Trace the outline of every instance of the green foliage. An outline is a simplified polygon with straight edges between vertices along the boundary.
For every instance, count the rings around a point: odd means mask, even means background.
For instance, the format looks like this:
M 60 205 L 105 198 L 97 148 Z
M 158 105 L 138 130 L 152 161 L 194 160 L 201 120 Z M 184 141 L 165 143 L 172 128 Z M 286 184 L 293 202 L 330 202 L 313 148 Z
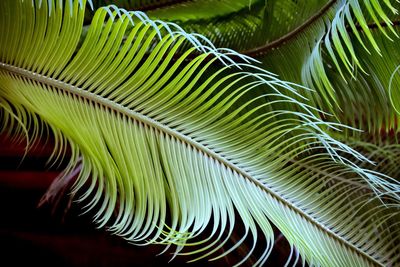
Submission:
M 28 149 L 35 139 L 51 132 L 56 142 L 53 160 L 57 160 L 68 145 L 71 151 L 70 162 L 59 182 L 75 172 L 79 173 L 72 190 L 87 211 L 95 211 L 94 220 L 98 227 L 104 227 L 133 243 L 175 245 L 175 255 L 190 254 L 194 260 L 202 258 L 218 259 L 237 249 L 248 235 L 254 240 L 250 252 L 237 265 L 245 262 L 262 238 L 267 243 L 255 266 L 264 264 L 274 246 L 273 224 L 284 234 L 294 253 L 310 266 L 394 266 L 400 264 L 400 187 L 397 165 L 400 155 L 397 142 L 398 76 L 395 70 L 399 62 L 396 6 L 389 0 L 307 1 L 192 1 L 115 1 L 125 10 L 113 5 L 102 7 L 111 1 L 93 1 L 94 12 L 86 8 L 86 1 L 42 1 L 2 0 L 0 4 L 0 130 L 12 135 L 25 134 Z M 245 232 L 242 239 L 219 256 L 218 250 L 227 243 L 238 219 L 243 222 Z M 203 240 L 198 237 L 212 221 L 210 237 Z M 148 10 L 147 14 L 129 8 Z M 201 34 L 207 35 L 219 48 Z M 288 264 L 298 260 L 288 259 Z

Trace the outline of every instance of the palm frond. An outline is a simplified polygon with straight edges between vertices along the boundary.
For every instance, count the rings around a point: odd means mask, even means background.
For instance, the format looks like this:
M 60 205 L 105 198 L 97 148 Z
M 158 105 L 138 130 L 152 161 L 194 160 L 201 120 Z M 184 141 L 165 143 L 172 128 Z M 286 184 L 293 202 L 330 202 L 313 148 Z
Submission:
M 321 9 L 327 13 L 322 17 L 288 39 L 286 43 L 281 42 L 278 46 L 274 46 L 275 50 L 267 50 L 263 60 L 265 66 L 282 75 L 285 79 L 306 84 L 318 90 L 319 94 L 309 95 L 309 92 L 305 92 L 315 105 L 326 111 L 330 111 L 337 117 L 322 116 L 325 120 L 336 121 L 350 125 L 363 131 L 346 130 L 341 133 L 335 133 L 334 137 L 370 155 L 372 146 L 379 151 L 390 149 L 370 159 L 376 163 L 375 169 L 397 178 L 396 169 L 388 170 L 395 165 L 386 163 L 396 161 L 395 153 L 388 152 L 395 148 L 398 142 L 394 137 L 387 142 L 381 143 L 382 135 L 397 135 L 398 129 L 398 117 L 396 110 L 398 99 L 397 89 L 399 85 L 397 68 L 400 61 L 398 53 L 398 41 L 396 37 L 388 38 L 388 35 L 397 36 L 399 32 L 398 25 L 398 15 L 393 8 L 398 8 L 398 3 L 393 4 L 392 9 L 386 8 L 385 13 L 390 20 L 389 24 L 382 18 L 378 21 L 368 14 L 368 10 L 363 11 L 365 15 L 364 28 L 359 24 L 350 23 L 343 14 L 353 15 L 349 3 L 338 8 L 333 5 L 329 7 L 332 11 Z M 340 59 L 334 59 L 325 44 L 326 39 L 334 40 L 333 30 L 327 31 L 336 19 L 336 25 L 343 25 L 342 33 L 348 35 L 347 43 L 351 49 L 342 52 L 351 54 L 347 60 L 351 62 L 350 73 Z M 337 55 L 341 51 L 332 46 L 331 50 Z M 308 46 L 315 47 L 307 52 L 303 48 Z M 342 43 L 341 33 L 335 38 Z M 366 26 L 369 33 L 362 32 Z M 378 47 L 380 52 L 374 51 L 374 47 Z M 320 90 L 329 86 L 330 90 Z M 367 9 L 366 7 L 360 4 L 360 8 Z M 383 29 L 388 34 L 381 34 Z M 337 66 L 342 69 L 339 73 Z M 320 77 L 325 77 L 323 82 Z M 321 36 L 317 40 L 315 36 Z M 373 45 L 368 43 L 372 40 Z M 347 47 L 343 43 L 342 47 Z M 344 20 L 338 23 L 340 19 Z
M 398 105 L 399 94 L 397 89 L 400 83 L 398 74 L 395 70 L 400 63 L 400 57 L 399 53 L 396 49 L 399 43 L 397 39 L 393 41 L 381 36 L 378 29 L 371 29 L 372 35 L 384 52 L 380 55 L 376 53 L 370 54 L 362 48 L 355 49 L 360 58 L 360 64 L 362 64 L 366 73 L 359 71 L 354 74 L 355 78 L 351 79 L 349 75 L 344 76 L 350 82 L 346 82 L 342 79 L 332 79 L 332 83 L 336 89 L 339 102 L 342 107 L 346 107 L 347 112 L 353 113 L 352 119 L 344 114 L 346 112 L 336 112 L 343 118 L 342 121 L 358 127 L 364 131 L 378 135 L 382 130 L 387 131 L 393 127 L 398 124 L 398 116 L 395 109 Z M 333 71 L 329 70 L 327 75 L 334 77 Z M 363 90 L 355 90 L 352 88 L 363 88 Z M 396 32 L 399 33 L 400 29 L 396 28 Z
M 193 32 L 201 34 L 205 36 L 213 42 L 217 47 L 228 47 L 237 51 L 244 51 L 263 44 L 266 35 L 262 28 L 264 19 L 265 5 L 263 1 L 259 1 L 251 6 L 251 8 L 246 7 L 236 12 L 231 13 L 228 15 L 205 20 L 192 20 L 182 23 L 184 22 L 176 21 L 186 32 Z M 152 17 L 157 19 L 157 13 Z M 174 20 L 175 17 L 168 18 Z
M 315 106 L 336 115 L 346 106 L 339 103 L 340 93 L 334 84 L 338 78 L 345 83 L 356 76 L 360 71 L 369 74 L 362 62 L 366 55 L 379 55 L 382 44 L 378 44 L 375 36 L 385 36 L 390 42 L 396 39 L 397 32 L 391 22 L 396 15 L 385 15 L 396 11 L 397 4 L 392 6 L 389 1 L 385 1 L 383 8 L 377 1 L 329 1 L 307 21 L 296 28 L 285 38 L 259 48 L 253 51 L 250 55 L 263 56 L 264 66 L 279 74 L 284 78 L 291 81 L 304 84 L 311 88 L 316 89 L 319 94 L 309 95 Z M 376 19 L 380 23 L 375 29 L 371 29 L 371 23 L 377 23 Z M 337 72 L 341 75 L 332 77 L 330 75 Z M 298 3 L 298 7 L 307 5 L 304 3 Z M 387 25 L 385 28 L 381 24 Z
M 80 43 L 84 14 L 83 1 L 53 1 L 39 2 L 4 0 L 1 4 L 0 31 L 0 91 L 3 131 L 18 124 L 17 131 L 24 131 L 33 139 L 40 135 L 43 127 L 54 134 L 59 151 L 67 144 L 71 147 L 71 159 L 66 173 L 81 165 L 79 176 L 73 188 L 86 210 L 95 210 L 94 221 L 101 227 L 108 226 L 109 230 L 136 244 L 158 243 L 176 246 L 175 254 L 192 254 L 195 259 L 205 257 L 220 258 L 237 248 L 248 235 L 254 242 L 249 254 L 253 252 L 262 232 L 267 244 L 255 265 L 264 264 L 273 247 L 274 239 L 271 223 L 277 226 L 290 243 L 311 266 L 384 266 L 398 264 L 400 256 L 398 245 L 400 237 L 398 226 L 400 184 L 393 179 L 368 168 L 368 159 L 348 146 L 331 137 L 327 132 L 344 129 L 343 125 L 323 121 L 314 115 L 318 110 L 299 93 L 308 89 L 280 79 L 274 74 L 262 69 L 250 58 L 229 50 L 215 48 L 203 37 L 185 32 L 176 24 L 150 20 L 144 13 L 128 11 L 111 6 L 97 9 L 84 41 Z M 222 255 L 215 254 L 226 242 L 235 225 L 235 212 L 243 222 L 245 231 L 241 240 Z M 212 232 L 204 241 L 196 239 L 211 221 L 215 223 Z M 183 53 L 181 48 L 186 43 L 191 44 Z M 192 249 L 187 252 L 183 251 L 184 246 Z M 247 255 L 238 265 L 246 261 Z
M 310 56 L 302 72 L 302 78 L 304 83 L 314 88 L 320 88 L 321 92 L 326 91 L 325 95 L 329 95 L 333 101 L 337 102 L 335 95 L 335 89 L 327 75 L 322 63 L 322 57 L 321 46 L 324 46 L 326 54 L 330 57 L 330 61 L 336 68 L 344 80 L 344 70 L 355 78 L 356 68 L 365 73 L 364 67 L 360 62 L 362 57 L 356 54 L 354 45 L 353 44 L 357 42 L 370 55 L 367 44 L 380 55 L 380 47 L 377 43 L 367 22 L 366 18 L 363 14 L 361 6 L 363 4 L 379 30 L 380 36 L 384 36 L 390 40 L 387 30 L 391 31 L 395 38 L 398 36 L 392 25 L 391 21 L 383 10 L 378 1 L 364 1 L 361 3 L 356 0 L 352 1 L 344 1 L 336 7 L 334 18 L 331 21 L 327 26 L 327 34 L 321 37 Z M 397 14 L 397 10 L 391 5 L 389 1 L 385 1 L 385 3 L 391 11 Z M 385 28 L 381 26 L 381 22 L 387 25 Z M 352 33 L 353 41 L 349 35 L 349 31 Z M 346 23 L 348 26 L 351 30 L 346 29 Z M 363 38 L 359 35 L 361 30 Z M 324 44 L 320 45 L 323 39 Z M 358 28 L 355 23 L 358 23 Z

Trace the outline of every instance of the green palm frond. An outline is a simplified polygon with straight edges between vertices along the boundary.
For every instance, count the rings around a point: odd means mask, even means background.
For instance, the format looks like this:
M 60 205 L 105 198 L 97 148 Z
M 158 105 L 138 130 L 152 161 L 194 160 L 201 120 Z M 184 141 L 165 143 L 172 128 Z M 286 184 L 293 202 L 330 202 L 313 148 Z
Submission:
M 300 93 L 315 94 L 306 88 L 280 79 L 274 74 L 263 69 L 251 58 L 227 49 L 217 49 L 201 35 L 187 33 L 175 24 L 149 19 L 143 12 L 131 12 L 111 6 L 97 9 L 87 32 L 83 32 L 86 1 L 24 1 L 6 0 L 1 2 L 0 33 L 0 100 L 2 130 L 13 134 L 21 132 L 27 136 L 28 146 L 45 131 L 53 133 L 57 146 L 54 157 L 59 157 L 67 145 L 71 148 L 71 159 L 65 175 L 79 169 L 79 175 L 73 189 L 87 210 L 95 210 L 94 221 L 101 227 L 107 226 L 109 230 L 136 244 L 158 243 L 176 246 L 175 255 L 190 254 L 194 260 L 205 257 L 217 260 L 236 249 L 248 235 L 253 241 L 250 253 L 237 264 L 243 263 L 255 249 L 261 234 L 267 243 L 255 265 L 261 265 L 267 260 L 274 243 L 273 223 L 284 234 L 290 244 L 310 266 L 385 266 L 399 264 L 400 256 L 398 244 L 400 240 L 399 220 L 400 184 L 396 180 L 376 171 L 368 159 L 344 143 L 336 140 L 329 134 L 346 130 L 346 125 L 321 120 L 316 114 L 326 114 Z M 242 239 L 220 255 L 215 254 L 227 241 L 239 217 L 245 229 Z M 214 225 L 209 237 L 204 240 L 197 238 L 212 221 Z
M 382 61 L 379 57 L 384 47 L 376 37 L 385 39 L 389 42 L 396 42 L 397 30 L 388 21 L 397 16 L 394 9 L 397 5 L 392 5 L 386 0 L 383 8 L 378 1 L 329 1 L 317 12 L 309 14 L 310 19 L 294 28 L 292 32 L 277 42 L 273 42 L 255 50 L 249 55 L 263 56 L 264 67 L 272 70 L 288 80 L 304 84 L 318 91 L 318 95 L 309 95 L 315 105 L 336 115 L 346 106 L 339 102 L 342 93 L 333 83 L 340 79 L 345 84 L 360 72 L 369 75 L 367 68 L 362 62 L 365 57 L 367 61 L 374 57 Z M 375 29 L 371 29 L 371 23 L 379 24 Z M 297 5 L 306 5 L 305 1 Z M 384 8 L 389 9 L 383 13 Z M 335 76 L 331 78 L 332 72 Z M 339 78 L 335 73 L 339 73 Z
M 331 64 L 334 65 L 344 80 L 344 70 L 354 78 L 357 71 L 365 72 L 364 67 L 360 62 L 363 57 L 355 51 L 355 45 L 357 44 L 363 48 L 369 55 L 371 48 L 375 50 L 374 52 L 381 56 L 380 47 L 377 43 L 369 26 L 366 18 L 363 14 L 361 5 L 364 4 L 364 8 L 368 10 L 368 14 L 373 20 L 379 31 L 380 36 L 384 36 L 391 41 L 388 31 L 389 29 L 395 38 L 398 36 L 396 30 L 392 27 L 392 23 L 380 5 L 378 1 L 364 1 L 360 3 L 356 0 L 354 1 L 344 1 L 336 7 L 334 18 L 331 21 L 327 26 L 328 30 L 327 34 L 319 40 L 302 72 L 302 76 L 304 83 L 314 88 L 319 88 L 331 97 L 337 103 L 336 93 L 331 81 L 326 73 L 326 68 L 323 68 L 321 46 L 324 48 L 324 52 L 329 56 Z M 387 0 L 385 3 L 392 12 L 398 12 Z M 381 26 L 381 23 L 387 24 L 385 28 Z M 323 39 L 324 44 L 320 45 Z M 349 30 L 345 27 L 348 25 Z M 369 50 L 367 46 L 371 47 Z
M 176 22 L 186 31 L 199 33 L 205 36 L 213 42 L 217 47 L 228 47 L 240 51 L 244 51 L 263 44 L 265 37 L 265 33 L 262 28 L 263 26 L 265 5 L 263 1 L 259 1 L 251 6 L 251 8 L 246 7 L 236 12 L 233 12 L 228 15 L 205 20 L 188 21 L 183 23 L 179 21 Z M 156 18 L 157 14 L 152 16 Z M 175 17 L 171 17 L 170 19 L 175 19 Z
M 398 87 L 400 83 L 399 76 L 395 71 L 400 62 L 400 55 L 397 49 L 399 42 L 397 39 L 393 41 L 381 36 L 377 28 L 371 30 L 373 36 L 379 46 L 386 51 L 381 55 L 374 53 L 369 54 L 365 49 L 359 48 L 355 50 L 359 56 L 360 62 L 364 67 L 365 72 L 355 72 L 353 80 L 349 74 L 345 75 L 347 82 L 342 79 L 332 79 L 332 83 L 336 90 L 340 106 L 346 107 L 347 112 L 336 112 L 343 118 L 342 121 L 360 128 L 368 132 L 378 134 L 383 129 L 386 131 L 398 124 L 398 116 L 395 109 L 398 104 Z M 326 71 L 330 77 L 334 77 L 333 70 Z M 363 88 L 363 90 L 355 90 L 352 88 Z M 350 118 L 347 114 L 354 113 Z M 400 29 L 396 28 L 396 32 L 399 33 Z
M 305 84 L 317 90 L 319 94 L 311 94 L 307 91 L 303 92 L 313 101 L 313 105 L 335 114 L 336 118 L 323 116 L 323 118 L 347 124 L 359 129 L 364 132 L 345 131 L 334 135 L 338 139 L 350 144 L 364 144 L 375 146 L 396 146 L 397 140 L 392 139 L 390 144 L 380 144 L 380 134 L 390 131 L 398 132 L 398 117 L 396 110 L 398 101 L 399 73 L 397 72 L 400 61 L 398 51 L 399 17 L 395 9 L 399 7 L 398 3 L 394 3 L 390 8 L 384 3 L 385 13 L 377 22 L 377 16 L 369 16 L 368 3 L 360 2 L 359 5 L 365 15 L 364 20 L 364 26 L 359 22 L 349 22 L 348 17 L 354 16 L 351 7 L 356 5 L 352 1 L 335 6 L 334 0 L 320 9 L 319 18 L 297 32 L 292 30 L 293 35 L 284 42 L 273 44 L 265 52 L 263 61 L 265 66 L 289 80 Z M 338 30 L 335 38 L 332 31 L 327 31 L 335 22 L 342 27 L 341 34 Z M 327 49 L 326 43 L 336 38 L 339 46 L 345 48 L 341 50 L 332 45 Z M 335 51 L 333 58 L 329 50 Z M 364 151 L 361 145 L 355 146 Z M 386 21 L 390 17 L 390 24 Z M 343 63 L 342 59 L 350 63 Z M 340 36 L 347 35 L 346 39 Z M 349 143 L 347 139 L 354 140 Z M 309 47 L 308 52 L 304 47 Z M 380 161 L 375 161 L 378 166 Z
M 351 144 L 365 155 L 371 160 L 377 163 L 374 168 L 381 173 L 383 173 L 400 181 L 400 174 L 398 168 L 400 160 L 400 146 L 397 142 L 386 140 L 378 145 L 371 142 L 363 142 L 356 139 Z

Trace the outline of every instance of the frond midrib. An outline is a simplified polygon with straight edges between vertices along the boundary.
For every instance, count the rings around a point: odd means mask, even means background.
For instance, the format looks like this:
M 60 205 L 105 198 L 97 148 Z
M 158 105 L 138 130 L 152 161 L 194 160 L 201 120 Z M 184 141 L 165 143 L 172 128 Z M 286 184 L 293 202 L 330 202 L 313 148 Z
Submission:
M 286 34 L 273 41 L 266 44 L 265 45 L 241 52 L 243 54 L 253 57 L 257 57 L 265 55 L 269 51 L 282 45 L 294 38 L 300 33 L 304 31 L 312 24 L 321 17 L 326 14 L 326 13 L 338 0 L 331 0 L 327 3 L 315 14 L 302 23 L 302 24 Z
M 193 0 L 171 0 L 171 1 L 156 3 L 145 5 L 138 7 L 137 10 L 144 11 L 149 11 L 153 10 L 167 7 L 188 2 L 190 2 Z
M 378 27 L 378 24 L 374 22 L 372 23 L 367 24 L 367 27 L 370 29 L 375 29 L 379 27 L 380 26 L 384 28 L 389 26 L 388 25 L 386 22 L 381 22 Z M 400 20 L 393 20 L 391 26 L 400 26 Z M 357 30 L 361 31 L 362 30 L 363 30 L 361 26 L 358 24 L 355 25 L 355 26 Z
M 232 163 L 227 159 L 202 144 L 183 134 L 149 117 L 127 108 L 106 98 L 100 96 L 80 88 L 58 80 L 18 67 L 13 66 L 9 64 L 0 62 L 0 68 L 25 78 L 63 90 L 102 105 L 143 123 L 160 131 L 170 135 L 195 148 L 229 168 L 233 170 L 250 181 L 262 190 L 276 199 L 284 205 L 297 213 L 306 220 L 339 242 L 343 244 L 358 254 L 361 255 L 371 262 L 380 266 L 384 266 L 384 264 L 358 248 L 351 243 L 317 221 L 301 209 L 281 196 L 253 177 L 244 170 Z
M 275 40 L 261 46 L 250 49 L 249 50 L 241 51 L 241 53 L 255 58 L 263 56 L 267 54 L 272 50 L 278 48 L 293 39 L 301 33 L 305 31 L 311 25 L 317 20 L 326 14 L 333 5 L 337 3 L 337 0 L 331 0 L 323 6 L 318 12 L 309 18 L 300 25 L 291 31 Z M 375 21 L 367 24 L 368 29 L 374 29 L 379 27 L 387 27 L 386 22 L 382 22 L 378 25 Z M 400 20 L 393 20 L 391 26 L 400 27 Z M 358 24 L 354 25 L 358 31 L 362 31 L 364 29 Z M 349 31 L 349 26 L 345 28 Z

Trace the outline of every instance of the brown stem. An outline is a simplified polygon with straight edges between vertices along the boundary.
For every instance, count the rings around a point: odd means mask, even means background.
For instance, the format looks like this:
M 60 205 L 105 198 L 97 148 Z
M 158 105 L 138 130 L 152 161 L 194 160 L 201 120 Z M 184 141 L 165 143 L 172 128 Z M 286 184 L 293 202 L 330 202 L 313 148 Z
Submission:
M 148 11 L 157 9 L 162 8 L 179 4 L 188 2 L 192 2 L 192 0 L 169 0 L 171 1 L 167 1 L 159 3 L 154 3 L 144 6 L 138 7 L 137 10 L 144 11 Z
M 308 19 L 302 24 L 301 25 L 290 32 L 274 41 L 266 44 L 262 46 L 245 51 L 241 53 L 252 57 L 257 57 L 261 56 L 265 54 L 270 50 L 272 49 L 280 46 L 288 41 L 293 38 L 326 13 L 337 1 L 338 0 L 331 0 L 321 8 L 318 12 Z

